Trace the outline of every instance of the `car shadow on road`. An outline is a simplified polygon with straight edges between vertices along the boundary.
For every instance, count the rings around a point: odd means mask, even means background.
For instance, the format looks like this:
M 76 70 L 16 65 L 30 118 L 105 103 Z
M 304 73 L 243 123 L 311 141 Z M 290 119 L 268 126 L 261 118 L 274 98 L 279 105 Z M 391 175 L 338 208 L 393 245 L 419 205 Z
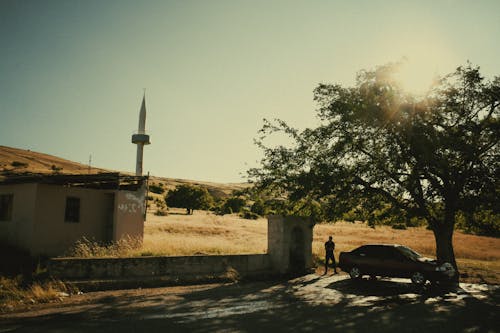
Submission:
M 450 286 L 441 286 L 428 284 L 424 286 L 418 286 L 398 280 L 384 279 L 379 279 L 375 280 L 371 279 L 362 279 L 358 280 L 346 279 L 342 279 L 331 283 L 328 287 L 348 294 L 360 296 L 392 297 L 407 294 L 418 294 L 422 298 L 442 296 L 453 291 L 457 291 L 458 287 Z

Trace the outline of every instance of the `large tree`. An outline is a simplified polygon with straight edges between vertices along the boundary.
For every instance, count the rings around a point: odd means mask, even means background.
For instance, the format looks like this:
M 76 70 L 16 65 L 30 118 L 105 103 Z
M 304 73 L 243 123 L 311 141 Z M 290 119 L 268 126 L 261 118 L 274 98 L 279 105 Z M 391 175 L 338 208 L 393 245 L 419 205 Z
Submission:
M 455 72 L 437 80 L 425 96 L 417 97 L 405 92 L 394 78 L 398 64 L 390 64 L 368 71 L 360 71 L 354 87 L 346 87 L 336 84 L 320 84 L 314 91 L 314 99 L 318 105 L 319 126 L 299 131 L 280 119 L 269 123 L 266 119 L 257 143 L 265 151 L 260 167 L 249 170 L 250 178 L 262 188 L 278 190 L 293 201 L 316 200 L 325 205 L 330 219 L 339 218 L 347 211 L 359 211 L 367 221 L 384 215 L 404 219 L 419 218 L 425 220 L 435 235 L 438 262 L 450 262 L 456 268 L 452 237 L 458 215 L 473 217 L 476 210 L 487 209 L 499 214 L 499 150 L 500 128 L 499 124 L 500 76 L 490 80 L 483 79 L 478 68 L 470 64 L 457 68 Z M 293 145 L 265 146 L 265 138 L 278 132 L 290 135 Z
M 187 185 L 178 185 L 175 189 L 168 192 L 165 198 L 167 205 L 171 207 L 185 208 L 188 215 L 193 214 L 194 209 L 208 209 L 211 207 L 213 199 L 206 188 L 202 187 L 194 186 L 185 184 Z

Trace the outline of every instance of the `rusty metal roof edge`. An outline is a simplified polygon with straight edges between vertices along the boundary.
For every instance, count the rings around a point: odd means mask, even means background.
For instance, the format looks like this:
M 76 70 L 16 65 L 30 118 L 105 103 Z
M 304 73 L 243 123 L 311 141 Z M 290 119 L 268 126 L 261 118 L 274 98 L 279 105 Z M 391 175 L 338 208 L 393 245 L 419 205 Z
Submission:
M 149 176 L 139 176 L 123 175 L 118 172 L 114 172 L 112 173 L 86 174 L 30 174 L 3 176 L 6 178 L 0 180 L 0 185 L 7 185 L 20 184 L 35 183 L 68 186 L 75 186 L 84 187 L 89 186 L 93 188 L 100 188 L 99 184 L 104 186 L 119 189 L 122 187 L 139 187 Z

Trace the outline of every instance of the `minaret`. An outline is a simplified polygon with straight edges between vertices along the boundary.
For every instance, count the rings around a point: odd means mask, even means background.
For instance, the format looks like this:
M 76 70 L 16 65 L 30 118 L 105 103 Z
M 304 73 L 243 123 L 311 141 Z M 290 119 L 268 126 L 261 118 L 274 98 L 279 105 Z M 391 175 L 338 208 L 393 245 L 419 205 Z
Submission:
M 136 176 L 142 176 L 143 152 L 144 145 L 150 144 L 149 134 L 148 136 L 145 131 L 146 113 L 145 98 L 145 94 L 143 97 L 139 118 L 138 132 L 132 135 L 132 143 L 137 144 L 136 172 Z

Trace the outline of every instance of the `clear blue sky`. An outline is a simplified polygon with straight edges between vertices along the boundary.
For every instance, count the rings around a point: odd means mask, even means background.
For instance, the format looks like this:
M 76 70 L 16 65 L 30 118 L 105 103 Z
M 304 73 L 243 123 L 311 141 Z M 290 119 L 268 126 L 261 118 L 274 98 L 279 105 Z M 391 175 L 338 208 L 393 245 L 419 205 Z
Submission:
M 143 88 L 147 89 L 147 127 L 153 143 L 145 148 L 144 170 L 158 176 L 227 182 L 242 181 L 246 170 L 260 159 L 261 153 L 253 143 L 264 118 L 282 118 L 298 128 L 315 124 L 312 90 L 319 82 L 353 83 L 356 71 L 409 57 L 407 79 L 409 89 L 418 89 L 434 74 L 445 74 L 469 60 L 482 68 L 485 76 L 500 75 L 500 1 L 435 0 L 431 1 L 261 1 L 255 0 L 201 1 L 142 1 L 106 0 L 20 1 L 0 0 L 0 144 L 47 153 L 84 163 L 92 153 L 93 166 L 133 172 L 135 168 L 135 146 L 130 141 L 131 134 L 136 131 Z

